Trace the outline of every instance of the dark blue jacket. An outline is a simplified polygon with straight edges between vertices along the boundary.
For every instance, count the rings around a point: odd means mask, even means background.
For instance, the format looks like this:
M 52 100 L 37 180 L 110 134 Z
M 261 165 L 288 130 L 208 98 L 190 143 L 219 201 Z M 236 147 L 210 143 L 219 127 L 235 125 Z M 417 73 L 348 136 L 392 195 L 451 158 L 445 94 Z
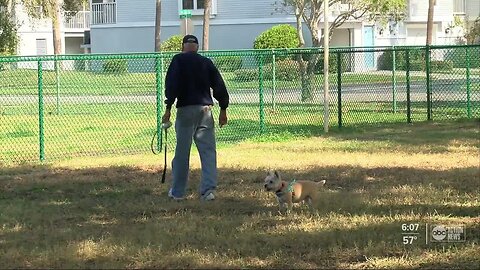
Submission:
M 229 96 L 224 82 L 218 70 L 210 59 L 193 52 L 188 52 L 184 53 L 180 53 L 174 56 L 166 74 L 166 83 L 165 81 L 166 90 L 165 94 L 166 98 L 165 102 L 168 109 L 170 109 L 177 98 L 176 108 L 189 105 L 214 105 L 210 91 L 211 87 L 213 90 L 213 97 L 219 102 L 220 108 L 225 109 L 229 106 Z

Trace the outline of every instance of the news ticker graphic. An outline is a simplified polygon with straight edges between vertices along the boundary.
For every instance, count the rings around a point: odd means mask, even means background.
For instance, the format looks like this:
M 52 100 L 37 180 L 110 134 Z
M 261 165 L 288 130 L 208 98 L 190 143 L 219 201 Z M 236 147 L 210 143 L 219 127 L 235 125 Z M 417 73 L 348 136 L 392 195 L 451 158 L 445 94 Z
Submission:
M 426 224 L 423 226 L 419 223 L 404 223 L 401 225 L 402 235 L 402 243 L 405 245 L 411 245 L 420 241 L 424 234 L 425 244 L 434 243 L 451 243 L 466 242 L 466 230 L 465 225 L 461 224 Z

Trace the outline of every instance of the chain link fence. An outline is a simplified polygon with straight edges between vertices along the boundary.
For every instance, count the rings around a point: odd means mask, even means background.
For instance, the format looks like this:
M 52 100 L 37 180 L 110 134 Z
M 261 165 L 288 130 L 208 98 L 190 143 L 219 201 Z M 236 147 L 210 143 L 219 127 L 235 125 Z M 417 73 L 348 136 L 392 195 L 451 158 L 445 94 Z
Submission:
M 129 153 L 146 153 L 152 150 L 161 151 L 161 140 L 151 140 L 156 132 L 162 137 L 161 122 L 164 107 L 163 98 L 165 73 L 174 54 L 170 53 L 146 54 L 54 56 L 34 57 L 0 57 L 0 163 L 63 159 L 78 156 L 113 155 Z M 379 125 L 387 123 L 450 120 L 480 117 L 480 46 L 463 46 L 344 48 L 331 48 L 329 59 L 329 125 L 333 127 Z M 229 124 L 216 132 L 219 145 L 249 140 L 260 140 L 281 137 L 312 136 L 323 133 L 324 81 L 323 52 L 321 48 L 304 49 L 255 50 L 237 51 L 214 51 L 202 53 L 216 64 L 223 76 L 230 94 Z M 174 146 L 175 140 L 171 134 L 168 145 Z M 219 108 L 215 105 L 214 112 L 217 117 Z

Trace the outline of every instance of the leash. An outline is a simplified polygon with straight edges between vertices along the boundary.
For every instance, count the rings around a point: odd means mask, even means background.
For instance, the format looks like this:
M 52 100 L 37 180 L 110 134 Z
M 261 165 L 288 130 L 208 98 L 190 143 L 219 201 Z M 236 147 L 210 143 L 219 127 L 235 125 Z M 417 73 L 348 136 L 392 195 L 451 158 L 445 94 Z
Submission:
M 162 131 L 163 129 L 165 134 L 164 153 L 164 166 L 161 181 L 161 183 L 165 183 L 166 174 L 167 166 L 167 152 L 168 138 L 167 134 L 168 132 L 168 128 L 172 126 L 172 123 L 170 122 L 166 122 L 168 123 L 162 123 Z M 155 138 L 158 134 L 158 132 L 156 131 L 152 139 L 151 143 L 151 147 L 152 153 L 156 155 L 160 153 L 154 151 L 154 140 Z M 163 142 L 163 137 L 164 136 L 160 135 L 160 144 L 164 143 Z
M 162 123 L 162 129 L 166 130 L 165 131 L 165 136 L 164 153 L 164 167 L 161 180 L 161 183 L 165 183 L 166 172 L 167 166 L 167 148 L 168 142 L 167 138 L 168 128 L 172 126 L 172 123 L 170 122 L 165 122 L 167 123 Z

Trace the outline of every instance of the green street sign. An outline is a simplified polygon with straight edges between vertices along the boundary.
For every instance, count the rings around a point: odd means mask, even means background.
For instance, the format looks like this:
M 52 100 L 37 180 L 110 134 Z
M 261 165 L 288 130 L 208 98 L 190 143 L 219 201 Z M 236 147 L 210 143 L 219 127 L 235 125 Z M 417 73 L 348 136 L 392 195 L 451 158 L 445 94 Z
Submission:
M 184 9 L 186 10 L 181 10 L 180 13 L 180 17 L 181 19 L 190 18 L 192 17 L 192 10 Z

